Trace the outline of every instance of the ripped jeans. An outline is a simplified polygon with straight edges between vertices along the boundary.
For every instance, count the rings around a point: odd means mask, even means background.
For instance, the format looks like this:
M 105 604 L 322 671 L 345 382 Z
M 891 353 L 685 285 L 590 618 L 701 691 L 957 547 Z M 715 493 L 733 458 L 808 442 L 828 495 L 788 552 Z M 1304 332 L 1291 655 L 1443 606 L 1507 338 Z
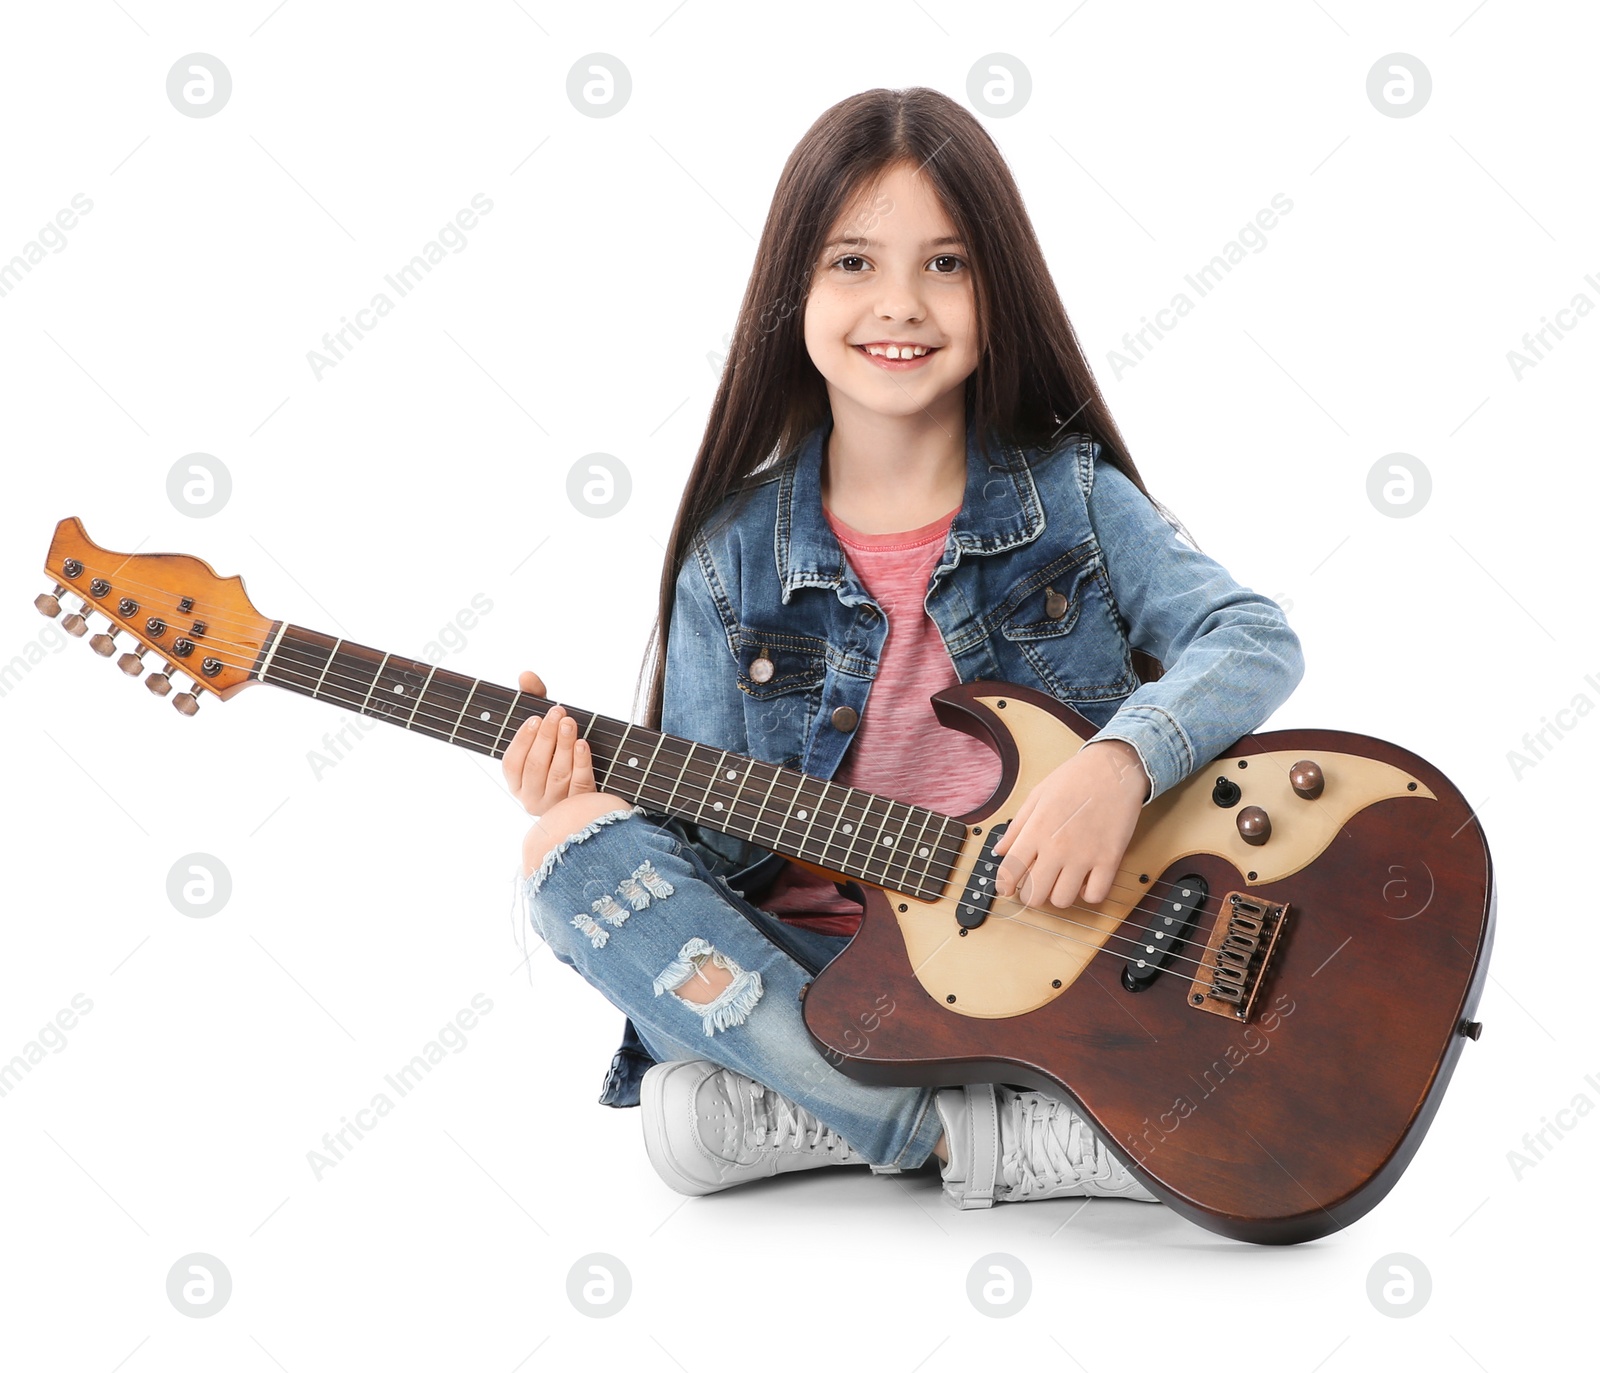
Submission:
M 849 938 L 795 928 L 748 902 L 706 868 L 700 854 L 634 808 L 609 812 L 549 850 L 538 870 L 521 883 L 528 919 L 559 961 L 572 967 L 630 1018 L 647 1050 L 658 1061 L 704 1058 L 756 1080 L 807 1109 L 875 1166 L 887 1171 L 917 1168 L 927 1161 L 943 1127 L 933 1104 L 935 1088 L 878 1086 L 859 1082 L 838 1071 L 812 1042 L 803 1021 L 800 988 L 848 944 Z M 704 1005 L 675 992 L 706 961 L 731 973 L 731 982 Z

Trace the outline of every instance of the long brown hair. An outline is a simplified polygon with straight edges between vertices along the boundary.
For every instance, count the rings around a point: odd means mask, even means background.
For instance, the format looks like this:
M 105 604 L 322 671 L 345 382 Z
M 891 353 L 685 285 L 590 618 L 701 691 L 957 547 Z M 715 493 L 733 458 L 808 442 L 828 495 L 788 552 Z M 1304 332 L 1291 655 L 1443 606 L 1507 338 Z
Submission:
M 656 620 L 642 673 L 650 672 L 645 728 L 660 728 L 667 640 L 677 576 L 695 533 L 721 503 L 821 424 L 829 413 L 826 386 L 804 346 L 803 320 L 811 279 L 827 235 L 844 209 L 896 164 L 910 163 L 926 176 L 970 253 L 980 360 L 966 384 L 965 400 L 978 434 L 1048 451 L 1068 432 L 1085 433 L 1100 443 L 1104 454 L 1148 496 L 1061 303 L 1019 192 L 998 148 L 978 120 L 955 100 L 929 87 L 869 90 L 840 101 L 818 117 L 791 153 L 776 187 L 700 448 L 685 485 L 662 571 Z

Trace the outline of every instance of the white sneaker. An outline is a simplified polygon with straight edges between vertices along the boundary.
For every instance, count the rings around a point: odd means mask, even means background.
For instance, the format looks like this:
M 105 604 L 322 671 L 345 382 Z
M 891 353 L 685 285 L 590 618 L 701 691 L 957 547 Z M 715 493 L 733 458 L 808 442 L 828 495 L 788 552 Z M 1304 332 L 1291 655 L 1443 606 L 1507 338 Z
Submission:
M 841 1137 L 804 1108 L 757 1081 L 707 1060 L 689 1059 L 655 1064 L 642 1077 L 640 1095 L 646 1148 L 654 1167 L 669 1187 L 688 1196 L 704 1195 L 764 1177 L 832 1165 L 870 1163 Z
M 1060 1100 L 1035 1091 L 1019 1091 L 997 1084 L 978 1084 L 936 1091 L 935 1104 L 944 1125 L 949 1161 L 941 1167 L 945 1200 L 960 1209 L 986 1208 L 997 1202 L 1022 1201 L 1055 1197 L 1118 1197 L 1153 1202 L 1159 1200 L 1113 1157 L 1083 1119 Z

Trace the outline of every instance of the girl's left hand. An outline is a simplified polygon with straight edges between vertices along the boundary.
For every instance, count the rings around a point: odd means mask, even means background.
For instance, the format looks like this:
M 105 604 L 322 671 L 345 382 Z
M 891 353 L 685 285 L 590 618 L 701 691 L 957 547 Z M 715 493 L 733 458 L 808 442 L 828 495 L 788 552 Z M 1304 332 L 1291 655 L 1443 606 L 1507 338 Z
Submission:
M 1048 903 L 1066 909 L 1079 901 L 1092 905 L 1104 900 L 1118 883 L 1118 872 L 1150 786 L 1137 752 L 1123 740 L 1107 739 L 1089 743 L 1034 786 L 993 851 L 1006 859 L 996 873 L 996 893 L 1005 896 L 1015 895 L 1029 905 Z

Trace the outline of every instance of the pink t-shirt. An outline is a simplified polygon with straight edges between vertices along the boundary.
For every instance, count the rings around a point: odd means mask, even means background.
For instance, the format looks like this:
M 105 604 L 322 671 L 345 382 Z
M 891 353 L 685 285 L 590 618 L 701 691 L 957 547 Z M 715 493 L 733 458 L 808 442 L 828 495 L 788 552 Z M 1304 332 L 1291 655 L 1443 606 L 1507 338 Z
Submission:
M 1001 778 L 1000 760 L 988 747 L 964 733 L 944 727 L 933 714 L 930 696 L 960 681 L 939 632 L 923 604 L 932 570 L 938 563 L 956 510 L 911 531 L 873 534 L 856 531 L 824 511 L 853 571 L 887 617 L 888 633 L 865 708 L 833 780 L 946 814 L 964 813 L 990 796 Z M 839 892 L 833 881 L 792 862 L 786 864 L 760 905 L 786 922 L 825 933 L 853 935 L 859 927 L 863 906 Z

